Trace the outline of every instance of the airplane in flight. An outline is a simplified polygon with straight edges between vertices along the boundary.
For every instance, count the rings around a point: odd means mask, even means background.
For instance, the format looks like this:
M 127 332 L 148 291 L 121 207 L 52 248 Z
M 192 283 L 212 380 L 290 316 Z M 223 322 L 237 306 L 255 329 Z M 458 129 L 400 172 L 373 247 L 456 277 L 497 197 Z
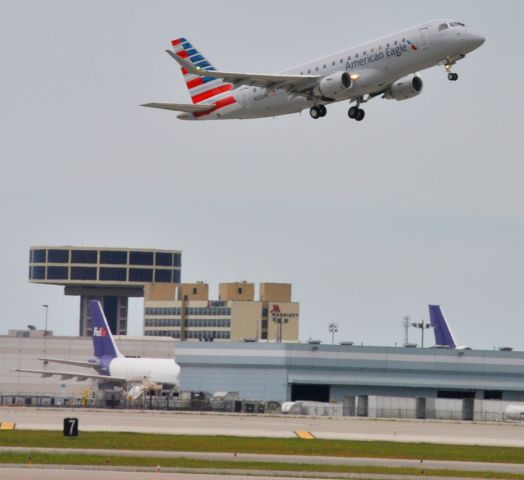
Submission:
M 448 348 L 460 350 L 471 350 L 471 348 L 467 346 L 457 346 L 454 336 L 449 327 L 439 305 L 429 305 L 430 322 L 434 330 L 436 347 L 444 348 Z
M 353 104 L 348 111 L 348 117 L 361 122 L 366 114 L 361 105 L 376 97 L 401 101 L 417 96 L 423 91 L 423 83 L 419 71 L 439 65 L 444 67 L 450 81 L 456 81 L 459 75 L 451 70 L 455 64 L 484 43 L 484 37 L 474 32 L 463 23 L 451 20 L 437 20 L 426 23 L 304 63 L 277 74 L 259 74 L 219 71 L 184 37 L 171 41 L 174 51 L 165 50 L 179 64 L 193 104 L 161 103 L 148 103 L 143 106 L 182 112 L 177 118 L 187 120 L 252 119 L 297 113 L 308 107 L 313 120 L 323 117 L 327 114 L 326 105 L 341 101 L 348 101 Z
M 158 389 L 162 386 L 171 387 L 178 387 L 180 368 L 174 359 L 150 358 L 127 358 L 119 350 L 115 343 L 99 300 L 90 300 L 89 305 L 93 332 L 92 337 L 95 356 L 87 361 L 77 361 L 55 358 L 39 358 L 45 363 L 54 363 L 93 368 L 98 373 L 43 370 L 18 369 L 14 371 L 40 374 L 44 377 L 59 375 L 63 380 L 75 378 L 78 382 L 90 379 L 129 387 L 128 396 L 135 399 L 145 392 Z

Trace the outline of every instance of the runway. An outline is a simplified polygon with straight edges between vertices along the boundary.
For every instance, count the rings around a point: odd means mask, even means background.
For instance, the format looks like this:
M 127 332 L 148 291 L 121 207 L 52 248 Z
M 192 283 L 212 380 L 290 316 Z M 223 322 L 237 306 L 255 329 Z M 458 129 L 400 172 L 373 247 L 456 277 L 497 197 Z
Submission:
M 109 454 L 107 449 L 83 449 L 74 453 L 77 455 L 110 456 L 137 457 L 135 456 L 154 458 L 158 460 L 170 458 L 180 458 L 193 459 L 203 461 L 256 462 L 302 464 L 306 472 L 308 465 L 370 466 L 379 467 L 390 467 L 418 469 L 432 469 L 466 471 L 473 472 L 500 472 L 516 474 L 524 474 L 524 464 L 438 460 L 378 458 L 338 457 L 321 456 L 261 454 L 202 452 L 169 451 L 127 450 L 111 450 Z M 17 447 L 0 447 L 0 453 L 8 452 L 32 454 L 43 453 L 67 455 L 72 450 L 65 448 L 39 448 Z M 281 471 L 291 474 L 291 472 Z
M 311 432 L 315 438 L 326 439 L 367 440 L 380 440 L 387 441 L 509 446 L 524 447 L 524 423 L 486 423 L 416 420 L 385 420 L 348 417 L 310 417 L 200 413 L 186 413 L 157 411 L 82 409 L 48 409 L 17 407 L 0 407 L 0 422 L 15 422 L 18 429 L 62 430 L 63 418 L 72 416 L 79 418 L 80 431 L 118 431 L 169 434 L 224 435 L 291 438 L 296 437 L 295 431 Z
M 204 473 L 192 472 L 159 472 L 148 470 L 133 471 L 121 468 L 110 470 L 95 470 L 88 468 L 80 468 L 62 469 L 54 467 L 23 468 L 0 467 L 0 474 L 3 480 L 69 480 L 73 478 L 82 478 L 86 476 L 94 480 L 175 480 L 226 480 L 233 478 L 240 480 L 275 480 L 275 475 L 254 472 L 236 472 L 226 471 L 218 473 L 208 472 Z M 298 472 L 288 476 L 277 474 L 279 480 L 294 480 L 298 478 L 321 479 L 333 479 L 388 480 L 406 480 L 406 475 L 359 474 L 355 473 L 330 473 L 319 474 L 303 472 Z M 424 480 L 463 480 L 465 477 L 446 477 L 424 476 Z M 478 480 L 473 477 L 467 477 L 471 480 Z

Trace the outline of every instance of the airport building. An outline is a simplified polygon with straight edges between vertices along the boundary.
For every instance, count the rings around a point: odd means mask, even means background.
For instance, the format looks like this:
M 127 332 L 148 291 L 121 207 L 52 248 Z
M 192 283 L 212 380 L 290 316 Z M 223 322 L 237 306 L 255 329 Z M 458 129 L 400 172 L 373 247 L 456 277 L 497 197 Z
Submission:
M 283 401 L 298 400 L 311 400 L 325 402 L 342 402 L 348 397 L 373 396 L 461 400 L 465 399 L 513 402 L 524 402 L 524 352 L 484 350 L 468 350 L 311 344 L 305 343 L 229 342 L 178 342 L 171 338 L 145 337 L 135 338 L 122 336 L 115 339 L 125 356 L 175 358 L 181 368 L 180 387 L 183 391 L 209 392 L 226 391 L 237 392 L 242 399 Z M 37 374 L 13 372 L 16 368 L 33 369 L 54 369 L 53 365 L 47 365 L 38 358 L 46 357 L 63 358 L 74 361 L 84 361 L 92 355 L 92 339 L 80 337 L 32 337 L 0 336 L 0 395 L 72 395 L 95 386 L 91 381 L 78 382 L 58 377 L 42 377 Z M 61 371 L 78 371 L 79 367 L 63 365 Z
M 65 295 L 80 296 L 79 329 L 79 336 L 89 336 L 91 332 L 88 303 L 92 299 L 100 300 L 113 333 L 119 335 L 127 335 L 128 297 L 144 297 L 144 286 L 153 282 L 160 284 L 175 284 L 181 282 L 181 252 L 177 250 L 164 250 L 62 246 L 58 247 L 42 246 L 35 246 L 30 248 L 29 279 L 32 283 L 64 286 Z
M 254 341 L 265 340 L 279 342 L 297 342 L 299 333 L 299 303 L 291 301 L 291 284 L 261 283 L 259 287 L 259 300 L 255 300 L 255 284 L 246 282 L 224 283 L 219 284 L 219 299 L 209 300 L 209 285 L 200 281 L 199 283 L 183 283 L 179 285 L 152 284 L 146 285 L 144 305 L 144 336 L 167 336 L 178 340 L 195 341 Z

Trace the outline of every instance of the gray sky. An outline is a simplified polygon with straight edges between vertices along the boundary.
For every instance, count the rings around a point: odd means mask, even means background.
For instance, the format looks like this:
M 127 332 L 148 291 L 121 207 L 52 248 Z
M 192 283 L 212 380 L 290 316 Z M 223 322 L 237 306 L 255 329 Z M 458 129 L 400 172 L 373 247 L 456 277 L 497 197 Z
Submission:
M 294 298 L 301 303 L 301 338 L 331 339 L 326 327 L 332 320 L 340 324 L 337 339 L 387 346 L 403 342 L 402 316 L 427 319 L 427 303 L 441 303 L 459 343 L 481 348 L 510 345 L 524 350 L 524 201 L 522 61 L 524 1 L 324 1 L 321 6 L 301 1 L 200 1 L 193 4 L 171 1 L 4 1 L 0 2 L 0 140 L 1 300 L 0 333 L 31 323 L 43 325 L 43 302 L 50 305 L 49 327 L 64 335 L 78 332 L 77 301 L 63 296 L 61 287 L 30 285 L 27 279 L 29 245 L 43 244 L 173 248 L 183 250 L 183 281 L 207 280 L 215 297 L 218 282 L 238 280 L 292 282 Z M 486 44 L 456 66 L 460 81 L 449 83 L 441 67 L 423 72 L 424 94 L 405 102 L 378 100 L 368 103 L 366 120 L 360 124 L 347 119 L 345 102 L 329 107 L 328 117 L 314 122 L 307 113 L 273 119 L 215 122 L 180 122 L 174 113 L 141 108 L 136 105 L 153 101 L 190 102 L 177 65 L 163 51 L 175 37 L 185 35 L 219 68 L 241 71 L 272 72 L 430 19 L 450 17 L 464 21 L 486 36 Z M 132 335 L 141 332 L 140 302 L 133 301 Z

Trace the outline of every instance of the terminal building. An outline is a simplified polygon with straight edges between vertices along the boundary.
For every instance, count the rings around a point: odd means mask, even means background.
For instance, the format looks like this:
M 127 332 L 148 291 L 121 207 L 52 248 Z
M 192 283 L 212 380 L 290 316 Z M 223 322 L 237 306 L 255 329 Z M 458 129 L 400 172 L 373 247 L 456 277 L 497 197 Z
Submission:
M 195 341 L 255 341 L 264 340 L 278 342 L 297 342 L 299 333 L 299 302 L 292 302 L 291 295 L 292 285 L 277 283 L 261 283 L 259 287 L 259 300 L 255 301 L 255 284 L 246 282 L 224 283 L 219 284 L 219 299 L 209 300 L 209 285 L 200 281 L 199 283 L 183 283 L 178 285 L 150 284 L 146 286 L 144 305 L 144 336 L 168 336 L 178 340 Z
M 181 391 L 206 392 L 238 392 L 240 398 L 250 400 L 343 402 L 348 398 L 375 396 L 410 399 L 423 398 L 435 401 L 461 402 L 467 400 L 471 405 L 485 402 L 524 402 L 524 352 L 485 350 L 467 350 L 311 344 L 307 343 L 223 342 L 178 342 L 168 337 L 145 337 L 135 338 L 122 336 L 115 338 L 120 350 L 127 356 L 144 357 L 175 358 L 181 368 L 180 387 Z M 37 374 L 14 372 L 16 368 L 31 369 L 53 369 L 53 365 L 46 365 L 38 358 L 47 357 L 63 358 L 73 361 L 84 361 L 92 355 L 92 339 L 77 337 L 32 337 L 0 336 L 0 397 L 53 395 L 59 397 L 79 395 L 87 389 L 97 390 L 93 381 L 78 382 L 58 377 L 43 377 Z M 78 371 L 79 367 L 63 365 L 64 371 Z

